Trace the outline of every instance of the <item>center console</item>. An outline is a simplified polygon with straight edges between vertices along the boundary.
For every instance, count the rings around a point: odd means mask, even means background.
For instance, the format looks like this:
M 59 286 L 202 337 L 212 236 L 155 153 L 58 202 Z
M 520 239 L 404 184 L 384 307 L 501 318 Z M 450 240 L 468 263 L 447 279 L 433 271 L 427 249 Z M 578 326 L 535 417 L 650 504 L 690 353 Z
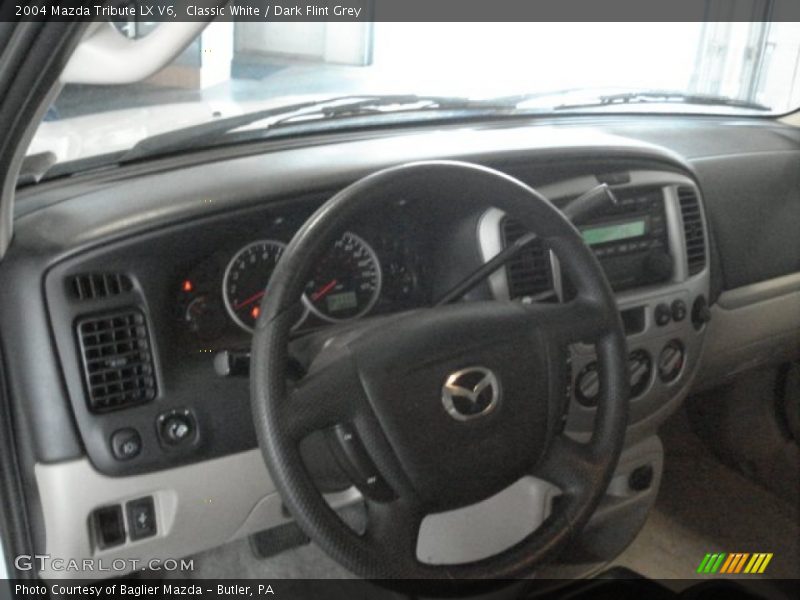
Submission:
M 586 242 L 591 247 L 615 292 L 628 343 L 631 393 L 629 436 L 641 438 L 654 431 L 686 394 L 700 355 L 708 312 L 709 276 L 706 226 L 698 186 L 688 177 L 671 172 L 651 171 L 631 171 L 580 177 L 537 188 L 551 201 L 561 206 L 601 182 L 608 183 L 619 202 L 577 226 Z M 497 299 L 520 299 L 524 301 L 555 302 L 568 300 L 574 293 L 568 277 L 560 267 L 558 259 L 542 241 L 536 241 L 505 267 L 492 275 L 489 282 L 492 293 Z M 593 346 L 577 344 L 571 347 L 568 431 L 580 437 L 591 431 L 599 390 L 598 366 Z M 484 262 L 525 233 L 517 223 L 497 209 L 490 209 L 480 219 L 478 234 Z
M 589 564 L 612 560 L 633 540 L 644 524 L 658 494 L 663 469 L 664 451 L 657 433 L 658 426 L 677 409 L 687 394 L 700 361 L 708 318 L 709 272 L 708 235 L 700 191 L 691 178 L 672 172 L 642 170 L 583 176 L 536 188 L 560 208 L 603 181 L 610 185 L 619 202 L 577 226 L 603 269 L 615 294 L 626 336 L 629 356 L 630 404 L 626 444 L 609 487 L 588 525 L 564 552 L 548 577 L 571 577 Z M 535 240 L 516 258 L 488 278 L 491 295 L 499 299 L 518 299 L 524 302 L 566 302 L 575 294 L 567 274 L 561 269 L 557 256 L 540 240 Z M 567 366 L 569 405 L 565 433 L 582 442 L 591 435 L 601 384 L 595 347 L 585 344 L 573 344 Z M 478 235 L 483 261 L 487 261 L 506 246 L 527 233 L 516 222 L 497 209 L 489 209 L 479 220 Z M 549 485 L 536 479 L 530 486 L 543 496 Z

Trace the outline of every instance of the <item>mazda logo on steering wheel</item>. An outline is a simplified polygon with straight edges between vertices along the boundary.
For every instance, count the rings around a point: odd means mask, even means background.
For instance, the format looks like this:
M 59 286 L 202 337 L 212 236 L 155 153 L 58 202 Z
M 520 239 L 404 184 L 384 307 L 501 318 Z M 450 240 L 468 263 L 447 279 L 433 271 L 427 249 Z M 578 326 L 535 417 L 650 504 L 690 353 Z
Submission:
M 495 409 L 500 399 L 500 386 L 496 375 L 488 368 L 476 366 L 459 370 L 450 374 L 447 378 L 442 388 L 442 402 L 449 415 L 460 421 L 465 421 L 486 415 Z

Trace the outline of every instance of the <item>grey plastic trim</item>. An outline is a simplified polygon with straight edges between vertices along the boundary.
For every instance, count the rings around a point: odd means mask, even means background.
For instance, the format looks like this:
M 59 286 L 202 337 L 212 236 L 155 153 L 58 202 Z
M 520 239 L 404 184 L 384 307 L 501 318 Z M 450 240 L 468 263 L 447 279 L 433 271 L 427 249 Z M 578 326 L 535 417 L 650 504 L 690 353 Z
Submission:
M 51 464 L 37 464 L 35 470 L 46 534 L 45 553 L 54 558 L 72 559 L 101 558 L 106 565 L 117 559 L 135 559 L 144 562 L 154 559 L 178 559 L 290 521 L 258 449 L 216 459 L 154 473 L 118 478 L 108 477 L 95 470 L 87 459 Z M 89 527 L 91 511 L 101 506 L 124 503 L 148 495 L 154 497 L 158 532 L 156 536 L 100 551 L 93 543 Z M 44 578 L 101 578 L 122 574 L 122 572 L 44 571 L 38 574 Z M 325 497 L 333 508 L 337 508 L 361 501 L 361 495 L 354 487 Z
M 417 548 L 417 559 L 428 564 L 458 564 L 480 560 L 498 553 L 523 539 L 541 525 L 550 513 L 552 499 L 561 492 L 558 488 L 547 482 L 529 476 L 521 479 L 497 494 L 478 503 L 452 511 L 428 515 L 423 520 L 420 527 Z
M 712 317 L 706 328 L 708 341 L 700 370 L 704 389 L 731 378 L 737 374 L 761 366 L 800 358 L 800 290 L 793 284 L 798 275 L 792 275 L 723 293 L 718 303 L 711 308 Z M 767 298 L 756 300 L 764 295 L 764 289 L 770 290 Z M 787 290 L 780 295 L 775 295 L 777 290 Z
M 800 292 L 800 272 L 795 273 L 723 292 L 717 302 L 722 309 L 733 310 L 783 296 Z
M 89 30 L 74 51 L 60 77 L 62 83 L 97 84 L 119 84 L 136 82 L 151 76 L 172 61 L 209 23 L 202 21 L 193 22 L 163 22 L 144 38 L 133 40 L 122 35 L 109 23 L 98 23 Z
M 417 549 L 417 559 L 428 564 L 456 564 L 479 560 L 501 552 L 521 540 L 539 527 L 550 513 L 553 499 L 560 494 L 560 488 L 540 479 L 528 476 L 522 478 L 492 497 L 475 504 L 455 510 L 426 516 L 420 527 Z M 663 447 L 658 437 L 651 436 L 636 444 L 631 445 L 623 451 L 606 495 L 586 528 L 603 529 L 612 538 L 620 532 L 612 523 L 625 522 L 627 515 L 648 510 L 655 501 L 663 469 Z M 646 465 L 653 467 L 654 477 L 650 488 L 640 492 L 632 490 L 628 483 L 631 472 L 637 468 Z M 631 531 L 633 537 L 637 531 Z

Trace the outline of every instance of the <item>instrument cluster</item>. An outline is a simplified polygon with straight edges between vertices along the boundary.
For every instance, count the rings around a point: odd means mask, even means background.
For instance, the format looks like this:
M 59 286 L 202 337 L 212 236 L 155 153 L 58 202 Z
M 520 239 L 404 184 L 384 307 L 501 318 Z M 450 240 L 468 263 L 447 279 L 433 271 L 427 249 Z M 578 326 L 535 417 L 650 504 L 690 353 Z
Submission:
M 371 232 L 345 231 L 314 267 L 304 292 L 295 331 L 300 332 L 368 316 L 423 306 L 429 299 L 425 284 L 427 274 L 421 246 L 412 236 L 384 235 Z M 213 349 L 247 343 L 260 313 L 262 300 L 269 291 L 270 279 L 285 250 L 288 240 L 276 236 L 251 240 L 233 249 L 218 252 L 183 271 L 178 282 L 177 316 L 186 332 L 204 347 L 210 345 Z

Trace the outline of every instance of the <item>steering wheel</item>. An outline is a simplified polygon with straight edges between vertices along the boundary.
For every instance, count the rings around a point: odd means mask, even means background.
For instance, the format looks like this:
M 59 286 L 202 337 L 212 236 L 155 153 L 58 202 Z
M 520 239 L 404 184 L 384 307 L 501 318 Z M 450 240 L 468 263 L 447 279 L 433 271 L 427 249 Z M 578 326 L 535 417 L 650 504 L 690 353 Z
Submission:
M 523 183 L 498 171 L 468 163 L 438 161 L 413 163 L 383 170 L 355 182 L 322 205 L 294 236 L 272 276 L 252 341 L 251 394 L 255 426 L 264 460 L 288 510 L 306 534 L 339 563 L 361 577 L 377 579 L 505 579 L 531 576 L 538 565 L 549 559 L 588 521 L 609 483 L 622 448 L 627 420 L 628 377 L 625 339 L 613 294 L 600 266 L 574 226 L 547 199 Z M 565 304 L 525 304 L 518 302 L 463 302 L 370 319 L 325 331 L 304 379 L 290 385 L 287 375 L 289 335 L 313 265 L 340 235 L 351 218 L 412 190 L 433 201 L 478 202 L 499 207 L 541 238 L 554 250 L 578 292 Z M 426 515 L 466 506 L 492 496 L 528 474 L 560 486 L 563 495 L 541 526 L 515 545 L 491 557 L 464 564 L 427 564 L 416 558 L 420 524 Z M 319 493 L 300 456 L 299 443 L 317 430 L 334 431 L 363 477 L 368 526 L 361 535 L 341 521 Z M 601 387 L 593 433 L 586 444 L 563 435 L 568 345 L 577 342 L 594 343 L 599 357 Z

